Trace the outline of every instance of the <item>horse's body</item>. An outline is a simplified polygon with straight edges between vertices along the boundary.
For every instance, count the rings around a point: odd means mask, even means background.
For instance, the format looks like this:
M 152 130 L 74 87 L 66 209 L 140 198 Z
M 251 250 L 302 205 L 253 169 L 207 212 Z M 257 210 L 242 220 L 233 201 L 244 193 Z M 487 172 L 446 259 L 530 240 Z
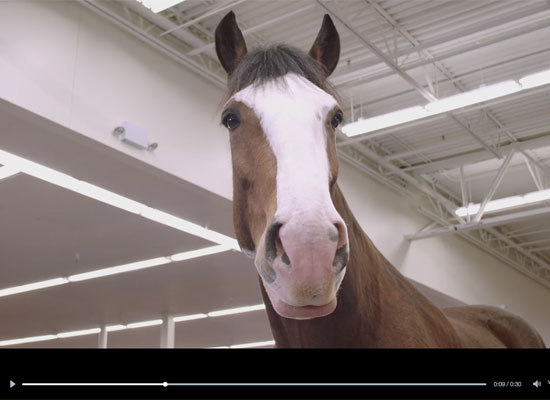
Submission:
M 260 278 L 260 284 L 276 347 L 438 347 L 449 348 L 472 347 L 545 347 L 537 332 L 520 318 L 497 308 L 478 306 L 468 306 L 439 309 L 424 296 L 383 257 L 363 231 L 351 212 L 336 182 L 338 171 L 334 131 L 343 118 L 335 97 L 325 81 L 336 66 L 339 54 L 339 37 L 329 17 L 325 16 L 321 30 L 309 54 L 283 46 L 248 52 L 233 13 L 229 13 L 216 29 L 216 49 L 221 63 L 229 77 L 229 91 L 222 122 L 230 129 L 234 183 L 234 222 L 237 238 L 243 251 L 254 258 Z

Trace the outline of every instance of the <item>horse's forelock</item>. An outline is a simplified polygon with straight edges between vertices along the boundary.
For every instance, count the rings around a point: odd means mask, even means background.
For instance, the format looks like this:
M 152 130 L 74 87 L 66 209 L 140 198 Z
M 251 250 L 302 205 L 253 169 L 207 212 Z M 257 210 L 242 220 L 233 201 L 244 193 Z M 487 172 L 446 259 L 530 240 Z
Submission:
M 266 83 L 277 79 L 290 73 L 294 73 L 305 78 L 326 92 L 337 98 L 335 90 L 330 86 L 326 80 L 327 74 L 323 66 L 299 49 L 284 45 L 273 45 L 275 46 L 257 48 L 245 55 L 229 78 L 228 83 L 228 90 L 226 96 L 226 100 L 239 91 L 251 85 L 261 86 Z

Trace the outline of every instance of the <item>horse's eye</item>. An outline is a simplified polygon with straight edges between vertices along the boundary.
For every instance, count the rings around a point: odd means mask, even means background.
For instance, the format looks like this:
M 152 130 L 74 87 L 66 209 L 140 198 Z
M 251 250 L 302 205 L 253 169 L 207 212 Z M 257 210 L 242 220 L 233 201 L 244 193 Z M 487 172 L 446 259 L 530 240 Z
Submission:
M 229 129 L 231 131 L 235 130 L 236 129 L 240 126 L 240 119 L 238 115 L 234 113 L 230 112 L 224 115 L 222 121 L 223 125 Z
M 338 127 L 343 120 L 343 117 L 341 113 L 339 112 L 340 113 L 336 113 L 333 117 L 331 123 L 332 128 L 335 129 Z

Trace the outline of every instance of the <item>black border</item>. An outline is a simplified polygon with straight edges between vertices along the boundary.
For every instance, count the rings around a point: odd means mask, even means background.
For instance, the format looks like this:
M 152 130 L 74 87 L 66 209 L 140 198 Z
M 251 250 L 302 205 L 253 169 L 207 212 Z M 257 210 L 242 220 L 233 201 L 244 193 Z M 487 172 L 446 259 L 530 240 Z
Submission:
M 120 399 L 230 398 L 251 399 L 302 398 L 306 399 L 409 398 L 433 398 L 550 399 L 550 349 L 542 350 L 455 350 L 363 349 L 359 350 L 255 349 L 0 349 L 3 381 L 0 385 L 0 398 L 19 399 L 115 398 Z M 20 386 L 24 382 L 166 382 L 409 382 L 413 383 L 430 382 L 487 382 L 487 387 L 233 387 L 94 387 L 33 388 Z M 495 387 L 495 382 L 521 382 L 521 387 Z M 539 379 L 543 385 L 538 388 L 531 384 Z M 16 383 L 15 387 L 9 388 L 10 379 Z

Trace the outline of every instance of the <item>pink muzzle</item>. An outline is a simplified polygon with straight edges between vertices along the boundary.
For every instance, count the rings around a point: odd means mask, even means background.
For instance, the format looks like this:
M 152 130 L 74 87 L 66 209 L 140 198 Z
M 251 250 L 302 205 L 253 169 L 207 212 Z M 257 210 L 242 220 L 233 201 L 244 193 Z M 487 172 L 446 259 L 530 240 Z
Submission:
M 286 221 L 274 221 L 265 232 L 261 249 L 256 255 L 256 264 L 272 304 L 277 313 L 285 318 L 306 319 L 325 316 L 333 312 L 337 304 L 336 294 L 343 278 L 349 255 L 347 229 L 342 219 L 337 214 L 332 218 L 306 218 L 302 215 L 296 215 Z

